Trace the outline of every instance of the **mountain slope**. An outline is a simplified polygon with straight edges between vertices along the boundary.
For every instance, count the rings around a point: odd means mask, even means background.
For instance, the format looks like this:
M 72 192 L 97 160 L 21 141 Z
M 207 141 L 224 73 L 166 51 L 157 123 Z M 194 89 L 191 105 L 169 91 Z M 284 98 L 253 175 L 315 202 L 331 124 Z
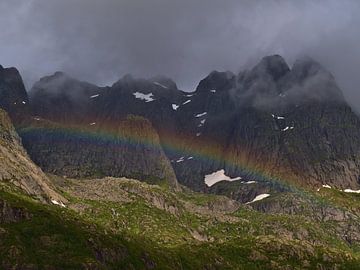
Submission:
M 251 209 L 261 208 L 261 201 L 243 206 L 225 197 L 195 193 L 187 191 L 174 193 L 167 189 L 133 180 L 112 178 L 85 180 L 63 179 L 55 176 L 56 187 L 64 191 L 69 202 L 67 208 L 38 204 L 10 185 L 0 185 L 0 206 L 3 210 L 0 214 L 0 267 L 10 270 L 13 265 L 28 269 L 46 268 L 77 269 L 356 269 L 359 263 L 358 241 L 351 232 L 351 224 L 335 215 L 322 213 L 321 219 L 307 218 L 301 215 L 263 214 Z M 342 196 L 334 191 L 331 195 L 321 191 L 323 209 L 336 209 Z M 346 194 L 346 201 L 351 202 L 352 214 L 359 207 L 358 194 Z M 328 198 L 339 200 L 335 205 Z
M 66 202 L 66 200 L 56 192 L 54 190 L 45 174 L 32 162 L 23 148 L 19 137 L 16 132 L 6 112 L 0 109 L 0 182 L 10 182 L 19 187 L 27 193 L 43 201 L 55 200 L 58 202 Z

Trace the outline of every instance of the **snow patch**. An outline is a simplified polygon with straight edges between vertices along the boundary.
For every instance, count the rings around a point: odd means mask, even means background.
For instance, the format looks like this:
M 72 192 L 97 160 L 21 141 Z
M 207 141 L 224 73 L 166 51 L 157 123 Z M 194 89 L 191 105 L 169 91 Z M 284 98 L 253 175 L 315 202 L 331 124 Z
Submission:
M 280 131 L 285 131 L 294 129 L 294 126 L 289 127 L 288 125 L 287 127 L 286 127 Z
M 187 160 L 192 160 L 194 158 L 191 156 L 187 158 L 189 159 Z
M 264 193 L 266 194 L 261 194 L 256 196 L 252 201 L 245 203 L 248 204 L 258 201 L 262 200 L 270 196 L 270 194 L 268 194 Z
M 324 185 L 322 185 L 322 187 L 331 189 L 332 187 L 326 184 Z
M 360 190 L 359 190 L 345 189 L 344 192 L 349 193 L 355 193 L 360 194 Z
M 26 102 L 24 101 L 22 101 L 22 104 L 26 104 Z
M 40 121 L 42 119 L 39 117 L 34 117 L 33 119 L 37 121 Z
M 230 178 L 229 176 L 225 175 L 225 170 L 223 169 L 220 170 L 215 172 L 207 175 L 205 175 L 204 181 L 207 186 L 210 187 L 218 182 L 223 181 L 234 181 L 242 179 L 240 178 L 242 177 Z
M 255 181 L 246 181 L 248 182 L 243 182 L 241 183 L 248 184 L 253 184 L 257 182 Z
M 187 94 L 189 95 L 184 95 L 187 97 L 191 97 L 195 94 Z
M 91 123 L 88 125 L 92 126 L 96 124 L 96 122 L 92 122 L 94 123 Z
M 55 205 L 61 206 L 61 207 L 65 208 L 66 207 L 61 201 L 59 202 L 55 200 L 51 200 L 51 202 Z
M 195 134 L 197 135 L 195 136 L 199 137 L 201 134 L 201 132 Z
M 180 106 L 176 104 L 172 104 L 173 111 L 174 109 L 176 111 L 179 107 Z
M 152 83 L 163 88 L 168 89 L 168 87 L 158 82 L 154 82 Z
M 187 104 L 191 102 L 191 100 L 188 100 L 184 102 L 183 105 Z
M 277 116 L 273 114 L 272 113 L 272 117 L 279 120 L 284 119 L 286 118 L 282 116 Z
M 152 97 L 154 97 L 152 93 L 146 94 L 140 92 L 136 92 L 132 94 L 136 97 L 135 98 L 142 100 L 144 100 L 146 103 L 149 102 L 156 100 Z
M 204 116 L 208 113 L 206 112 L 201 113 L 194 116 L 198 118 Z
M 93 99 L 99 97 L 100 94 L 97 94 L 90 96 L 90 99 Z
M 179 158 L 176 162 L 178 163 L 183 162 L 185 157 L 183 157 L 183 156 Z
M 199 125 L 197 126 L 200 127 L 201 127 L 205 124 L 206 120 L 207 119 L 202 119 L 204 120 L 201 120 Z
M 216 90 L 214 89 L 213 90 L 209 90 L 211 91 L 209 92 L 216 93 Z

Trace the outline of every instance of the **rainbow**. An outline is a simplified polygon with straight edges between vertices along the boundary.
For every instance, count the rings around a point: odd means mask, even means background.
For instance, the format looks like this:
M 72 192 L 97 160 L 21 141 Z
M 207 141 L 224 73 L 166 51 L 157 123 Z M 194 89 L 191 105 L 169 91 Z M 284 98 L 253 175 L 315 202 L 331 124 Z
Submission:
M 289 173 L 288 177 L 277 177 L 270 174 L 268 169 L 273 169 L 274 165 L 266 161 L 261 160 L 257 158 L 249 159 L 249 153 L 245 151 L 239 152 L 235 154 L 231 153 L 224 153 L 222 148 L 218 142 L 209 138 L 196 138 L 192 135 L 178 134 L 163 131 L 161 134 L 161 147 L 159 137 L 153 133 L 145 134 L 136 128 L 137 125 L 142 125 L 148 121 L 140 117 L 135 117 L 130 121 L 135 121 L 135 126 L 128 120 L 117 122 L 116 125 L 110 122 L 100 124 L 96 124 L 91 123 L 87 125 L 71 124 L 61 124 L 52 122 L 38 118 L 29 125 L 19 128 L 20 135 L 27 134 L 30 138 L 38 136 L 43 137 L 50 136 L 53 141 L 66 143 L 70 140 L 75 140 L 80 143 L 87 144 L 94 144 L 100 147 L 118 147 L 122 145 L 129 147 L 134 147 L 141 145 L 151 151 L 164 151 L 171 157 L 191 157 L 198 162 L 212 164 L 222 164 L 227 171 L 239 172 L 243 175 L 251 177 L 253 180 L 270 182 L 292 191 L 299 191 L 299 187 L 294 186 L 292 181 L 294 177 Z M 291 171 L 286 168 L 281 168 L 282 173 Z M 152 126 L 149 121 L 146 125 Z M 239 148 L 247 149 L 245 146 Z M 119 126 L 122 128 L 113 128 Z

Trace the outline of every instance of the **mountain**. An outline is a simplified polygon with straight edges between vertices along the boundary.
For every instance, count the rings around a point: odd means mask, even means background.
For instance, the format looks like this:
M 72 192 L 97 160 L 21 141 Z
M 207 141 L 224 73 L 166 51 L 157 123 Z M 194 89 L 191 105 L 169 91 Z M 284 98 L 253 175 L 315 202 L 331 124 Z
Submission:
M 254 68 L 238 73 L 213 71 L 199 83 L 196 91 L 189 93 L 181 91 L 171 79 L 160 76 L 149 79 L 137 79 L 128 74 L 110 87 L 99 87 L 79 81 L 59 72 L 40 80 L 30 91 L 30 104 L 34 117 L 59 123 L 68 129 L 72 129 L 72 124 L 80 128 L 107 132 L 106 126 L 115 126 L 129 115 L 137 115 L 148 119 L 159 135 L 161 146 L 171 163 L 179 182 L 195 190 L 210 192 L 218 190 L 216 186 L 209 188 L 204 181 L 207 176 L 224 171 L 225 177 L 220 177 L 217 181 L 229 178 L 242 178 L 243 182 L 256 181 L 258 185 L 245 188 L 246 192 L 242 194 L 243 201 L 260 194 L 261 190 L 265 189 L 272 193 L 282 192 L 288 190 L 287 183 L 315 189 L 324 185 L 330 185 L 340 189 L 359 189 L 360 164 L 358 160 L 360 145 L 357 139 L 360 134 L 360 120 L 345 100 L 332 74 L 315 61 L 309 58 L 298 59 L 291 68 L 280 55 L 264 57 Z M 69 176 L 97 174 L 94 170 L 78 174 L 80 167 L 96 168 L 99 160 L 91 158 L 86 161 L 71 158 L 78 149 L 63 151 L 67 146 L 57 148 L 52 134 L 45 148 L 56 153 L 61 151 L 56 160 L 48 163 L 57 164 L 50 168 L 41 156 L 41 148 L 31 133 L 19 131 L 31 156 L 44 169 L 61 174 L 58 164 L 70 163 L 74 172 Z M 124 171 L 112 172 L 109 169 L 107 175 L 123 176 Z M 89 148 L 86 153 L 95 152 Z M 61 139 L 69 141 L 69 137 Z
M 29 99 L 20 110 L 11 95 L 16 94 L 20 101 L 24 90 L 19 73 L 4 71 L 0 89 L 4 99 L 0 106 L 8 109 L 15 126 L 4 111 L 0 110 L 0 248 L 0 268 L 9 269 L 187 269 L 357 269 L 360 261 L 359 150 L 359 119 L 346 102 L 332 75 L 311 58 L 300 59 L 290 68 L 283 58 L 277 55 L 263 58 L 254 68 L 238 73 L 213 71 L 201 81 L 193 93 L 182 92 L 171 79 L 161 76 L 141 80 L 127 75 L 109 87 L 98 87 L 58 72 L 37 82 L 29 93 Z

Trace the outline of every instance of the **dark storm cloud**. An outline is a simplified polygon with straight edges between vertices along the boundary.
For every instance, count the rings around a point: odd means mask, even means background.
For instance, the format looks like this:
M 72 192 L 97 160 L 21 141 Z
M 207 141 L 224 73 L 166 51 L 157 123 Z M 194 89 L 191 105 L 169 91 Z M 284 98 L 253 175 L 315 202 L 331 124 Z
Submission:
M 322 63 L 336 76 L 346 95 L 353 103 L 360 102 L 360 95 L 356 87 L 360 84 L 360 48 L 359 44 L 360 34 L 360 5 L 358 0 L 306 0 L 300 1 L 288 0 L 152 0 L 2 0 L 0 4 L 0 63 L 6 66 L 15 66 L 20 69 L 28 86 L 40 77 L 58 70 L 63 70 L 74 77 L 100 84 L 110 84 L 126 73 L 132 73 L 136 76 L 149 77 L 158 74 L 163 74 L 173 78 L 183 89 L 192 90 L 198 81 L 213 69 L 237 71 L 259 60 L 262 56 L 275 53 L 283 55 L 290 64 L 300 55 L 309 55 Z

